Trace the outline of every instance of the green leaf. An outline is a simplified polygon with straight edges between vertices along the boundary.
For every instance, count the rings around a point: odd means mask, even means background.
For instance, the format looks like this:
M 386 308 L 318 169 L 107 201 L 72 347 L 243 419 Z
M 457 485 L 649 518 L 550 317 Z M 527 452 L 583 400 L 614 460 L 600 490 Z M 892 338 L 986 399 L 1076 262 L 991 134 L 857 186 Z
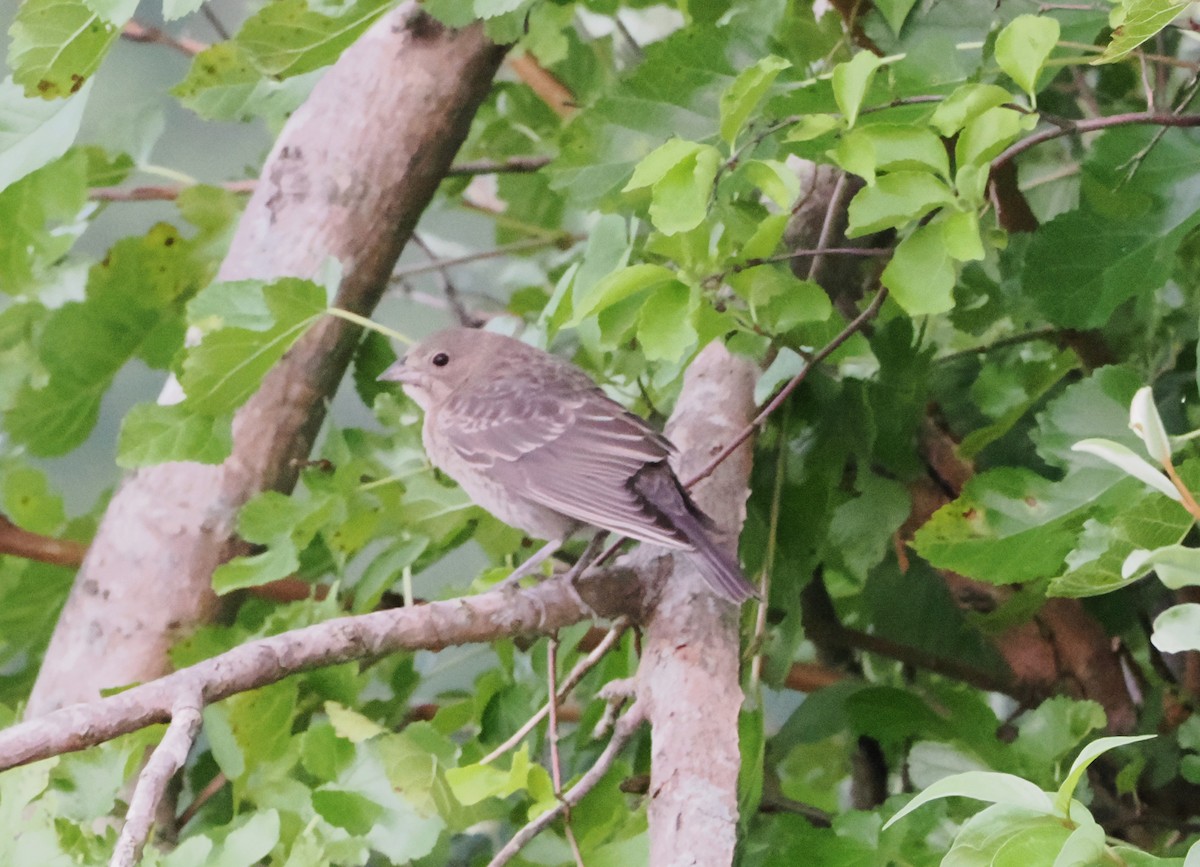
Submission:
M 252 328 L 224 325 L 206 333 L 199 344 L 188 351 L 180 379 L 190 410 L 213 416 L 220 416 L 237 408 L 257 389 L 264 375 L 324 312 L 326 305 L 326 290 L 312 281 L 293 278 L 284 278 L 270 284 L 245 284 L 247 293 L 260 296 L 270 314 L 272 325 L 267 328 Z M 215 287 L 198 296 L 196 312 L 208 311 L 210 303 L 208 293 L 226 291 Z M 248 303 L 257 304 L 256 298 Z
M 6 227 L 0 235 L 0 290 L 15 295 L 38 288 L 52 281 L 55 269 L 87 227 L 87 223 L 79 217 L 87 206 L 88 160 L 84 151 L 77 150 L 27 175 L 0 192 L 0 223 Z
M 262 114 L 284 118 L 302 102 L 315 82 L 315 75 L 295 76 L 281 81 L 264 75 L 256 66 L 249 50 L 234 40 L 215 44 L 198 54 L 184 79 L 169 91 L 183 104 L 204 119 L 247 121 Z
M 1032 130 L 1037 125 L 1037 115 L 1025 114 L 1006 107 L 994 107 L 982 112 L 966 123 L 960 134 L 955 147 L 958 177 L 967 169 L 986 166 L 1010 144 L 1014 142 L 1021 134 Z
M 698 335 L 694 323 L 696 303 L 690 288 L 678 282 L 672 282 L 661 286 L 653 292 L 642 306 L 638 322 L 638 339 L 646 360 L 677 361 L 697 343 Z
M 1092 860 L 1058 862 L 1066 849 L 1068 854 L 1088 849 L 1072 839 L 1080 830 L 1086 829 L 1082 835 L 1087 840 L 1103 848 L 1103 831 L 1081 807 L 1081 827 L 1074 827 L 1060 817 L 1006 804 L 997 804 L 988 807 L 969 819 L 959 830 L 950 849 L 945 856 L 948 864 L 976 867 L 1051 867 L 1055 864 L 1094 865 L 1102 862 Z
M 652 186 L 683 162 L 692 158 L 703 148 L 699 143 L 673 138 L 664 143 L 639 161 L 632 175 L 622 191 L 627 192 Z
M 1093 61 L 1094 64 L 1113 63 L 1125 57 L 1139 45 L 1159 32 L 1173 21 L 1189 4 L 1178 0 L 1122 0 L 1119 8 L 1112 13 L 1114 29 L 1111 41 L 1101 56 Z
M 1029 377 L 1023 381 L 1023 398 L 1008 408 L 991 424 L 975 430 L 962 439 L 958 452 L 965 458 L 973 459 L 985 448 L 1011 430 L 1016 423 L 1041 402 L 1045 395 L 1069 373 L 1077 367 L 1078 361 L 1073 353 L 1065 350 L 1055 354 L 1044 364 L 1025 366 Z M 977 384 L 988 374 L 986 369 Z
M 504 798 L 516 792 L 527 790 L 530 786 L 532 777 L 539 771 L 546 773 L 539 766 L 533 765 L 529 758 L 528 745 L 523 743 L 513 754 L 510 770 L 505 771 L 490 765 L 477 764 L 448 769 L 446 773 L 446 779 L 456 798 L 463 804 L 468 806 L 492 797 Z
M 1084 165 L 1083 202 L 1078 210 L 1068 211 L 1041 225 L 1032 238 L 1021 274 L 1022 289 L 1052 323 L 1074 328 L 1089 328 L 1106 325 L 1119 305 L 1132 298 L 1151 299 L 1174 272 L 1176 252 L 1182 242 L 1200 223 L 1200 179 L 1177 168 L 1200 159 L 1200 145 L 1175 131 L 1166 131 L 1144 157 L 1138 155 L 1149 145 L 1153 132 L 1130 130 L 1110 130 L 1098 139 Z M 1139 168 L 1132 178 L 1125 177 L 1132 159 Z M 1061 255 L 1065 248 L 1074 251 L 1069 257 Z
M 286 578 L 300 568 L 300 551 L 310 544 L 320 530 L 333 519 L 338 503 L 332 496 L 326 495 L 304 500 L 267 490 L 253 498 L 242 507 L 238 517 L 238 533 L 245 541 L 268 546 L 267 550 L 255 555 L 236 558 L 218 567 L 213 574 L 213 587 L 218 595 Z
M 324 709 L 332 727 L 338 736 L 355 744 L 368 740 L 387 733 L 388 729 L 337 702 L 329 701 L 324 704 Z
M 886 829 L 917 808 L 936 799 L 959 796 L 1001 805 L 1012 806 L 1047 814 L 1053 814 L 1054 805 L 1048 794 L 1030 782 L 1010 774 L 978 771 L 959 774 L 944 778 L 928 786 L 883 825 Z
M 1097 509 L 1110 509 L 1128 499 L 1132 481 L 1114 486 L 1111 472 L 1080 468 L 1055 484 L 1023 468 L 998 468 L 971 478 L 959 498 L 936 512 L 914 537 L 914 548 L 933 565 L 991 583 L 1007 584 L 1057 575 L 1084 521 Z
M 1087 596 L 1106 593 L 1124 586 L 1146 574 L 1150 567 L 1133 556 L 1136 552 L 1154 550 L 1179 543 L 1192 527 L 1193 519 L 1176 501 L 1159 494 L 1147 493 L 1130 500 L 1112 520 L 1090 520 L 1086 522 L 1073 550 L 1068 555 L 1066 561 L 1068 571 L 1053 579 L 1048 589 L 1049 594 L 1059 596 Z M 1186 483 L 1194 482 L 1200 469 L 1200 465 L 1190 461 L 1179 468 Z
M 1173 590 L 1188 586 L 1200 586 L 1200 549 L 1185 547 L 1181 545 L 1171 545 L 1144 552 L 1145 556 L 1134 559 L 1131 555 L 1125 564 L 1129 571 L 1123 570 L 1124 577 L 1128 578 L 1137 573 L 1142 573 L 1152 569 L 1165 586 Z
M 774 55 L 767 55 L 751 66 L 742 71 L 726 91 L 720 97 L 720 132 L 724 141 L 732 148 L 750 115 L 759 104 L 780 72 L 791 67 L 789 62 Z
M 653 289 L 670 282 L 678 282 L 674 272 L 660 265 L 646 264 L 636 264 L 614 272 L 599 281 L 584 293 L 576 295 L 574 302 L 574 314 L 565 327 L 576 327 L 588 317 L 629 297 Z
M 1057 20 L 1047 15 L 1019 15 L 1000 32 L 995 45 L 995 57 L 998 64 L 1030 97 L 1032 103 L 1036 105 L 1037 78 L 1060 36 L 1060 26 Z
M 1165 653 L 1179 653 L 1192 650 L 1200 650 L 1200 603 L 1185 603 L 1171 607 L 1155 618 L 1151 640 L 1157 649 Z
M 101 400 L 117 371 L 138 352 L 157 327 L 178 317 L 183 304 L 205 278 L 205 268 L 196 260 L 194 248 L 171 225 L 159 224 L 143 237 L 120 240 L 90 272 L 86 300 L 67 303 L 52 314 L 41 335 L 39 354 L 50 378 L 42 389 L 27 385 L 20 391 L 6 421 L 10 434 L 36 454 L 51 455 L 67 452 L 85 439 L 95 423 Z
M 4 190 L 23 177 L 61 157 L 72 145 L 91 91 L 91 82 L 86 83 L 79 92 L 66 99 L 51 101 L 26 98 L 12 79 L 5 79 L 0 85 L 0 146 L 0 190 Z
M 82 0 L 26 0 L 20 6 L 11 26 L 8 60 L 15 83 L 23 85 L 26 97 L 40 96 L 45 99 L 59 99 L 77 93 L 96 71 L 114 40 L 118 37 L 122 21 L 106 22 Z
M 946 247 L 943 221 L 936 221 L 917 228 L 898 245 L 880 278 L 898 304 L 911 316 L 941 313 L 953 308 L 952 292 L 956 277 L 955 267 Z M 880 178 L 880 184 L 887 178 Z
M 235 38 L 236 43 L 246 51 L 255 67 L 260 73 L 282 79 L 314 71 L 330 64 L 384 12 L 393 5 L 387 0 L 357 0 L 339 8 L 336 16 L 325 15 L 311 10 L 306 0 L 274 0 L 263 6 L 245 22 Z
M 996 85 L 990 84 L 968 83 L 959 87 L 938 104 L 929 122 L 945 138 L 951 138 L 969 123 L 984 112 L 1012 101 L 1013 97 L 1009 91 Z
M 874 5 L 881 13 L 894 34 L 899 34 L 905 20 L 916 3 L 916 0 L 876 0 Z
M 832 74 L 833 95 L 848 127 L 854 127 L 861 104 L 878 68 L 883 64 L 882 59 L 869 51 L 861 51 L 848 61 L 836 65 Z
M 1112 749 L 1153 738 L 1156 735 L 1142 735 L 1138 736 L 1116 736 L 1101 738 L 1086 745 L 1073 763 L 1067 775 L 1055 796 L 1055 807 L 1059 814 L 1069 817 L 1069 811 L 1073 794 L 1080 780 L 1087 769 L 1100 755 Z M 1196 605 L 1198 615 L 1200 619 L 1200 605 Z
M 197 11 L 203 4 L 204 0 L 163 0 L 163 16 L 166 21 L 173 21 Z
M 139 404 L 131 409 L 122 422 L 118 443 L 117 465 L 127 469 L 171 461 L 191 461 L 214 464 L 222 462 L 232 452 L 231 416 L 215 417 L 193 412 L 182 404 L 169 405 Z
M 784 141 L 793 142 L 801 142 L 813 140 L 838 128 L 840 123 L 834 116 L 827 114 L 811 114 L 803 116 L 797 123 L 790 127 Z
M 860 176 L 870 184 L 875 183 L 876 172 L 904 170 L 932 171 L 944 178 L 949 178 L 949 158 L 944 143 L 931 130 L 910 125 L 888 124 L 874 124 L 852 130 L 840 140 L 836 152 L 837 163 L 844 169 Z
M 923 217 L 935 209 L 952 204 L 955 198 L 946 184 L 933 174 L 925 171 L 898 171 L 880 177 L 874 185 L 866 186 L 856 194 L 849 207 L 849 225 L 846 237 L 854 238 L 891 228 L 896 228 Z M 937 231 L 940 243 L 941 229 Z
M 363 836 L 375 827 L 384 812 L 384 808 L 366 797 L 357 793 L 341 790 L 335 787 L 324 786 L 312 792 L 312 805 L 315 812 L 332 825 L 342 829 L 354 836 Z
M 651 221 L 660 232 L 667 235 L 690 231 L 700 225 L 706 216 L 709 201 L 720 162 L 720 157 L 716 149 L 710 146 L 701 146 L 690 156 L 685 158 L 667 172 L 653 184 L 650 211 Z
M 800 181 L 796 174 L 784 163 L 774 160 L 749 160 L 740 167 L 748 180 L 761 190 L 776 206 L 785 211 L 789 210 L 800 195 Z

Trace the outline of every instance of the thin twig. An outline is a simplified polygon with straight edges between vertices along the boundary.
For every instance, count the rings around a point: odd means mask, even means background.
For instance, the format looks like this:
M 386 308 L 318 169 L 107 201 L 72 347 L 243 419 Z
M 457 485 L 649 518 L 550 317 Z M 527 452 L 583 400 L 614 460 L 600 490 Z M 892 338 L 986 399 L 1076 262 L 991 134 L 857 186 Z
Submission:
M 595 667 L 624 633 L 630 624 L 628 618 L 622 617 L 617 619 L 607 633 L 590 653 L 579 662 L 563 682 L 558 693 L 559 700 L 565 699 L 591 669 Z M 486 756 L 479 760 L 479 764 L 488 764 L 521 742 L 527 734 L 549 714 L 552 701 L 544 706 L 520 727 L 512 736 Z
M 990 343 L 955 351 L 935 358 L 933 362 L 939 364 L 979 354 L 985 354 L 999 348 L 1041 340 L 1054 340 L 1060 331 L 1054 327 L 1046 326 L 995 340 Z
M 440 270 L 446 268 L 505 256 L 511 253 L 548 247 L 558 247 L 563 250 L 585 239 L 583 235 L 564 233 L 550 238 L 535 238 L 518 241 L 492 249 L 469 254 L 453 258 L 439 260 L 433 263 L 411 266 L 394 270 L 390 278 L 393 282 L 402 280 L 408 277 Z
M 438 272 L 441 277 L 444 295 L 449 306 L 461 325 L 465 327 L 477 327 L 484 321 L 466 308 L 446 267 L 441 267 Z M 424 240 L 419 233 L 414 232 L 411 239 L 429 258 L 434 264 L 439 261 L 436 253 Z
M 116 202 L 174 200 L 192 185 L 148 185 L 131 188 L 113 187 L 101 187 L 89 189 L 89 198 L 98 201 L 111 201 Z M 453 166 L 446 172 L 446 176 L 469 176 L 510 173 L 532 173 L 549 163 L 549 157 L 515 157 L 502 161 L 485 161 L 465 162 Z M 222 189 L 239 194 L 248 194 L 254 191 L 259 181 L 255 179 L 214 184 Z
M 185 763 L 201 725 L 201 712 L 204 702 L 200 692 L 196 691 L 180 697 L 172 707 L 171 719 L 164 737 L 154 750 L 138 778 L 122 830 L 110 861 L 110 867 L 131 867 L 138 862 L 151 831 L 158 806 L 172 777 Z
M 558 640 L 557 636 L 550 636 L 547 648 L 547 668 L 548 694 L 550 698 L 548 702 L 549 711 L 548 734 L 552 783 L 555 796 L 562 801 L 562 779 L 559 746 L 558 711 L 557 658 Z M 565 834 L 578 867 L 585 867 L 579 847 L 571 826 L 571 812 L 568 806 L 563 813 Z
M 115 187 L 99 187 L 90 189 L 88 195 L 91 200 L 115 202 L 150 201 L 172 201 L 178 198 L 185 190 L 190 189 L 192 185 L 148 185 L 129 188 Z M 228 192 L 239 194 L 251 194 L 257 186 L 257 180 L 247 180 L 228 182 L 216 185 Z
M 547 678 L 549 699 L 547 703 L 549 720 L 548 725 L 548 736 L 551 761 L 551 777 L 555 795 L 561 797 L 562 789 L 561 769 L 558 745 L 558 712 L 557 659 L 558 639 L 556 635 L 551 635 L 547 642 Z
M 817 250 L 823 250 L 827 247 L 832 236 L 836 218 L 844 209 L 844 196 L 848 188 L 847 173 L 842 172 L 838 177 L 830 196 L 821 230 L 816 246 Z M 820 284 L 819 277 L 827 257 L 822 253 L 811 260 L 805 277 L 812 282 Z
M 180 814 L 177 820 L 177 827 L 183 829 L 207 802 L 219 792 L 228 783 L 228 779 L 223 772 L 218 772 L 203 788 Z
M 201 4 L 200 11 L 219 38 L 226 41 L 230 39 L 230 32 L 212 9 L 209 2 L 205 2 Z
M 1013 144 L 998 156 L 992 163 L 993 170 L 1038 145 L 1068 134 L 1081 134 L 1116 127 L 1130 125 L 1158 125 L 1166 127 L 1191 127 L 1200 126 L 1200 115 L 1185 115 L 1139 112 L 1133 112 L 1103 117 L 1074 121 L 1062 126 L 1052 127 L 1033 134 Z
M 633 737 L 646 718 L 639 703 L 635 702 L 615 726 L 611 739 L 594 764 L 562 798 L 556 806 L 544 812 L 521 828 L 505 845 L 489 863 L 487 867 L 500 867 L 508 862 L 529 842 L 564 813 L 567 808 L 576 806 L 600 781 L 612 767 L 620 753 Z
M 135 21 L 128 21 L 122 29 L 121 37 L 129 41 L 136 42 L 160 44 L 171 48 L 189 57 L 194 57 L 211 46 L 196 40 L 175 37 L 158 28 L 143 25 Z
M 530 156 L 526 157 L 512 157 L 502 161 L 486 160 L 467 162 L 454 165 L 446 172 L 446 176 L 469 176 L 497 174 L 533 173 L 550 163 L 551 158 L 542 156 Z
M 756 695 L 761 678 L 763 663 L 762 649 L 764 644 L 771 579 L 777 554 L 778 530 L 781 513 L 782 490 L 786 476 L 788 447 L 782 433 L 777 444 L 774 486 L 769 520 L 767 544 L 759 587 L 759 592 L 753 637 L 749 645 L 755 650 L 751 662 L 749 679 L 751 695 Z M 785 408 L 781 427 L 785 434 L 787 428 L 789 409 Z
M 684 483 L 685 488 L 690 488 L 708 476 L 754 434 L 806 377 L 813 367 L 825 359 L 857 332 L 876 315 L 888 294 L 886 288 L 881 288 L 866 309 L 853 320 L 834 338 L 819 351 L 815 353 L 809 363 L 787 383 L 753 420 L 700 471 Z

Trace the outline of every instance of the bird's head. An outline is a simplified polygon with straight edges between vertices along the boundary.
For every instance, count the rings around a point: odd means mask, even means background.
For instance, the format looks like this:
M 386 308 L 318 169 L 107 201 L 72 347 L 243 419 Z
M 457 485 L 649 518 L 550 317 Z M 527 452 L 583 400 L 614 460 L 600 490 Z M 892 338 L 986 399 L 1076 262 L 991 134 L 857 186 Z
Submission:
M 388 368 L 377 378 L 381 381 L 400 382 L 408 396 L 426 411 L 433 404 L 441 403 L 470 377 L 474 369 L 488 356 L 490 344 L 496 339 L 503 341 L 503 337 L 474 329 L 455 328 L 438 332 L 410 348 L 402 358 Z

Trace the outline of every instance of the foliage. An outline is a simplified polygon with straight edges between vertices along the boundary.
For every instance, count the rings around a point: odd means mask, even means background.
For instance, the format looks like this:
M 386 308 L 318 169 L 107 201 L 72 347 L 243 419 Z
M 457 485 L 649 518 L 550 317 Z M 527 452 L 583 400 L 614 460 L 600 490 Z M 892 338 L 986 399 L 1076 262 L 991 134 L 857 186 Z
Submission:
M 424 7 L 454 26 L 481 19 L 494 39 L 514 42 L 568 89 L 581 110 L 564 120 L 511 75 L 498 79 L 459 160 L 551 157 L 544 170 L 495 174 L 492 209 L 467 182 L 449 178 L 420 232 L 431 249 L 450 258 L 478 244 L 478 221 L 523 252 L 501 268 L 492 257 L 453 272 L 459 296 L 584 366 L 617 398 L 647 416 L 669 410 L 689 360 L 714 339 L 762 364 L 756 399 L 765 403 L 884 286 L 881 313 L 812 370 L 759 436 L 742 556 L 751 576 L 771 575 L 762 633 L 744 616 L 747 651 L 763 660 L 743 717 L 743 863 L 1178 864 L 1188 850 L 1200 775 L 1195 658 L 1200 617 L 1194 501 L 1200 466 L 1189 430 L 1200 427 L 1196 373 L 1200 138 L 1185 127 L 1094 121 L 1146 111 L 1144 81 L 1157 110 L 1193 119 L 1189 34 L 1168 26 L 1180 4 L 1126 0 L 1112 12 L 1067 4 L 879 1 L 849 19 L 785 1 L 647 3 L 431 0 Z M 225 186 L 190 184 L 148 223 L 129 201 L 100 201 L 97 190 L 165 173 L 147 157 L 154 142 L 78 135 L 110 53 L 152 50 L 117 39 L 138 5 L 130 0 L 25 0 L 9 29 L 8 76 L 0 90 L 0 513 L 42 537 L 90 540 L 106 499 L 69 518 L 70 455 L 89 455 L 112 486 L 118 470 L 183 460 L 218 463 L 230 453 L 232 415 L 297 338 L 324 316 L 341 267 L 330 261 L 319 280 L 213 282 L 242 202 Z M 556 803 L 544 721 L 509 754 L 481 762 L 547 700 L 546 640 L 527 646 L 506 641 L 455 656 L 405 655 L 307 673 L 206 708 L 203 739 L 184 768 L 179 846 L 145 864 L 481 864 L 514 829 Z M 173 663 L 184 666 L 260 636 L 378 607 L 392 594 L 451 597 L 505 573 L 524 543 L 428 467 L 415 405 L 374 378 L 395 357 L 386 340 L 366 334 L 352 363 L 353 400 L 340 398 L 294 493 L 263 492 L 240 511 L 238 534 L 257 549 L 220 567 L 212 580 L 232 613 L 175 646 Z M 327 66 L 393 3 L 274 0 L 248 6 L 234 35 L 201 49 L 174 82 L 146 75 L 138 86 L 171 94 L 218 141 L 237 120 L 276 131 Z M 13 863 L 95 863 L 109 857 L 128 781 L 157 729 L 0 775 L 0 826 Z M 67 567 L 0 555 L 0 724 L 25 701 L 73 573 Z M 649 769 L 644 735 L 570 816 L 586 864 L 646 862 L 645 804 L 622 784 Z M 1118 701 L 1073 671 L 1016 671 L 1018 646 L 1053 647 L 1049 611 L 1071 610 L 1138 693 Z M 602 686 L 637 670 L 637 643 L 627 635 L 572 693 L 575 722 L 562 725 L 561 770 L 569 783 L 595 762 Z M 804 236 L 793 217 L 813 192 L 812 164 L 844 170 L 845 233 Z M 159 403 L 151 393 L 105 428 L 120 381 L 145 368 L 173 375 L 183 399 Z M 796 701 L 788 689 L 798 664 L 838 661 L 837 682 Z M 235 592 L 291 577 L 323 591 L 291 604 Z M 530 863 L 573 863 L 561 822 L 526 850 Z M 197 0 L 163 0 L 162 17 L 204 33 Z M 584 656 L 587 628 L 559 635 L 560 675 Z M 883 781 L 869 809 L 852 809 L 865 762 Z M 436 324 L 413 303 L 399 308 L 418 331 Z M 1100 737 L 1109 724 L 1160 737 Z M 829 828 L 800 816 L 804 804 L 829 814 Z M 442 289 L 435 274 L 408 298 Z M 991 803 L 975 814 L 953 794 Z

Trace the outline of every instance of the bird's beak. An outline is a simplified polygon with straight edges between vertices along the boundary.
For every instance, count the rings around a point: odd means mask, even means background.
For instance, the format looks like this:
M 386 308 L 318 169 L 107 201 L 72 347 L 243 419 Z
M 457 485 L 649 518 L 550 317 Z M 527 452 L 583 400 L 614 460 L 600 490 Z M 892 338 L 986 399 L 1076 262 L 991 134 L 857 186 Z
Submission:
M 390 382 L 398 382 L 404 384 L 414 384 L 416 380 L 415 372 L 405 366 L 403 357 L 390 366 L 381 374 L 377 377 L 377 381 Z

